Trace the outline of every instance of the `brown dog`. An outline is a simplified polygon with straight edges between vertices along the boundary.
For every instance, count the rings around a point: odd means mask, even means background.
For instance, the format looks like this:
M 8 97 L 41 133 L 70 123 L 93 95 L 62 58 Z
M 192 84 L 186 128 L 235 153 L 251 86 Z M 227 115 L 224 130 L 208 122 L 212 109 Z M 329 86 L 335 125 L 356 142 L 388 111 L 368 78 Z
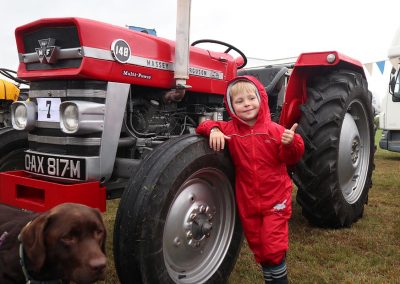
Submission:
M 98 280 L 104 280 L 106 267 L 105 247 L 106 231 L 99 210 L 82 205 L 67 203 L 57 206 L 45 213 L 40 214 L 23 211 L 0 203 L 0 284 L 17 283 L 27 283 L 27 280 L 36 281 L 45 281 L 51 283 L 56 280 L 60 283 L 67 283 L 71 281 L 81 284 L 92 283 Z M 20 242 L 22 245 L 23 265 L 20 264 Z M 19 234 L 21 242 L 17 239 Z M 26 269 L 24 274 L 22 266 Z

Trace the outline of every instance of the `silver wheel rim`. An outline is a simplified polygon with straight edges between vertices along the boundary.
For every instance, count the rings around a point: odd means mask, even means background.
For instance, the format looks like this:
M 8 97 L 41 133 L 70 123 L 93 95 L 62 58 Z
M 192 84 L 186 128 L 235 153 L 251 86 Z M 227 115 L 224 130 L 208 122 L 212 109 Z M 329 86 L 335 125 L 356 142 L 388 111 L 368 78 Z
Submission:
M 339 182 L 342 193 L 346 201 L 350 204 L 356 203 L 363 191 L 367 177 L 370 155 L 370 133 L 366 111 L 361 101 L 355 99 L 349 106 L 344 118 L 340 135 L 338 165 Z
M 163 236 L 163 248 L 164 260 L 170 277 L 177 283 L 204 283 L 213 275 L 221 264 L 228 250 L 234 230 L 235 222 L 235 204 L 233 191 L 230 181 L 223 172 L 215 168 L 203 168 L 190 176 L 181 186 L 171 206 L 165 222 Z

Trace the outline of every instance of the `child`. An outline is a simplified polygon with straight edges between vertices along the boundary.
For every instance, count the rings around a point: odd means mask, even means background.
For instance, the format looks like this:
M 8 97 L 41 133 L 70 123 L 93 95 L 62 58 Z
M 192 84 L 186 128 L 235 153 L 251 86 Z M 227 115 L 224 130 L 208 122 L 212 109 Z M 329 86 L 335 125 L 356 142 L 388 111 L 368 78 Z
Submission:
M 222 150 L 227 142 L 236 172 L 236 199 L 246 239 L 255 256 L 256 261 L 261 264 L 266 283 L 288 283 L 285 257 L 288 246 L 288 221 L 291 215 L 291 203 L 292 183 L 286 169 L 286 164 L 294 164 L 299 161 L 304 151 L 304 144 L 300 135 L 294 133 L 297 123 L 289 130 L 271 121 L 267 95 L 261 83 L 251 76 L 245 76 L 234 79 L 228 86 L 225 101 L 226 106 L 232 120 L 227 122 L 223 121 L 206 121 L 199 125 L 196 130 L 198 134 L 209 136 L 209 143 L 211 148 L 217 151 Z

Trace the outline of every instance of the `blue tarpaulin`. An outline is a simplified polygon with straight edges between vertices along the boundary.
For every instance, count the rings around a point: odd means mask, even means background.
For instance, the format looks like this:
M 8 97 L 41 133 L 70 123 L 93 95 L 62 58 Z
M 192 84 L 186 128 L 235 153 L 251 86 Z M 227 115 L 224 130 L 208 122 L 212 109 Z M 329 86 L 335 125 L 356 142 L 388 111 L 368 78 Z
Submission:
M 130 26 L 128 25 L 127 27 L 132 30 L 133 30 L 145 33 L 156 36 L 157 34 L 156 35 L 156 31 L 155 29 L 151 29 L 135 26 Z

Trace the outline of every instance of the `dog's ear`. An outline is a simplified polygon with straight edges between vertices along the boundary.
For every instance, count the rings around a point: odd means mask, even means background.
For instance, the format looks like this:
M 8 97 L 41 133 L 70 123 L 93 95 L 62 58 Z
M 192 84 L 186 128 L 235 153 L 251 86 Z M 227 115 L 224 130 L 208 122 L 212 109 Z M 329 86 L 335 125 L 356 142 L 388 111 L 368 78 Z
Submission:
M 29 258 L 29 267 L 34 271 L 39 271 L 43 266 L 46 258 L 45 239 L 44 241 L 45 236 L 44 232 L 49 218 L 49 213 L 43 213 L 36 218 L 29 224 L 22 229 L 21 234 L 21 239 L 26 256 Z
M 102 241 L 101 248 L 103 253 L 106 253 L 106 247 L 105 249 L 106 243 L 107 231 L 105 227 L 104 223 L 100 210 L 96 208 L 92 208 L 95 214 L 102 226 L 102 228 L 104 232 L 104 237 Z

